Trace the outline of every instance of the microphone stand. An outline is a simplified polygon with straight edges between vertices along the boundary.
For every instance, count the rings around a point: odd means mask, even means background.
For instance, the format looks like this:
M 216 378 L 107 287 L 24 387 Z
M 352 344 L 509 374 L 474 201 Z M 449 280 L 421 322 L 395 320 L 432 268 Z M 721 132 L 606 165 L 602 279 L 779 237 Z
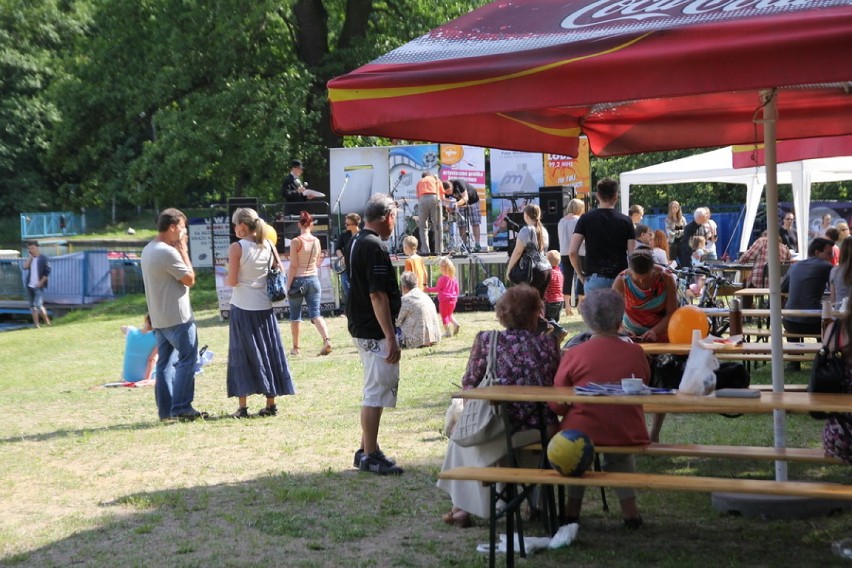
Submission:
M 399 219 L 397 218 L 394 228 L 393 234 L 394 238 L 394 245 L 392 248 L 392 252 L 397 253 L 401 252 L 402 248 L 399 239 Z M 405 174 L 401 172 L 396 181 L 390 191 L 390 196 L 394 201 L 396 203 L 395 193 Z M 403 223 L 405 220 L 403 216 Z
M 343 195 L 348 183 L 349 179 L 349 175 L 347 174 L 343 185 L 341 188 L 333 209 L 336 209 L 337 213 L 338 225 L 338 236 L 342 233 L 343 229 L 340 208 L 340 203 Z

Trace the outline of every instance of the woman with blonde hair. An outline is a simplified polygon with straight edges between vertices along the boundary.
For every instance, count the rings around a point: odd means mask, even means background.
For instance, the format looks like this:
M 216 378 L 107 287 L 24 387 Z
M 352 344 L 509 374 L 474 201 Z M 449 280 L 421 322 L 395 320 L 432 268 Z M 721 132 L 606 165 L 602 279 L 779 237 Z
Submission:
M 506 270 L 508 275 L 520 260 L 528 243 L 532 243 L 534 247 L 544 255 L 548 251 L 549 236 L 547 231 L 541 222 L 541 209 L 536 204 L 527 204 L 524 209 L 523 214 L 526 225 L 518 232 L 515 246 L 507 265 Z M 545 291 L 549 283 L 551 270 L 536 272 L 530 285 L 538 291 L 543 300 Z
M 684 230 L 687 224 L 680 205 L 678 201 L 672 200 L 668 206 L 668 213 L 665 221 L 666 233 L 668 238 L 669 258 L 673 259 L 677 258 L 680 244 Z
M 299 220 L 300 236 L 291 241 L 290 252 L 290 266 L 287 277 L 287 285 L 293 346 L 290 355 L 298 355 L 300 351 L 299 345 L 302 304 L 306 304 L 310 320 L 315 326 L 323 341 L 323 346 L 318 355 L 327 355 L 333 351 L 327 326 L 320 312 L 320 303 L 322 290 L 319 278 L 319 267 L 323 256 L 319 239 L 312 235 L 313 217 L 306 211 L 301 211 Z M 301 294 L 291 295 L 294 290 L 301 290 Z
M 561 268 L 563 276 L 563 295 L 566 315 L 573 316 L 572 300 L 575 293 L 577 298 L 577 306 L 583 300 L 584 290 L 582 281 L 575 277 L 575 272 L 568 255 L 569 245 L 580 216 L 585 212 L 585 204 L 582 200 L 575 198 L 569 201 L 567 208 L 567 214 L 558 222 L 558 232 L 561 261 Z M 581 265 L 585 270 L 585 241 L 579 248 L 579 256 Z
M 266 406 L 258 412 L 258 416 L 275 416 L 277 412 L 276 396 L 293 395 L 295 391 L 276 319 L 269 299 L 266 293 L 267 275 L 270 264 L 280 264 L 280 260 L 271 242 L 265 238 L 267 225 L 251 208 L 240 208 L 234 211 L 232 218 L 235 234 L 240 240 L 230 245 L 227 282 L 233 288 L 229 316 L 229 338 L 227 380 L 227 393 L 229 397 L 239 397 L 239 407 L 231 416 L 235 418 L 248 418 L 247 395 L 262 394 L 266 396 Z

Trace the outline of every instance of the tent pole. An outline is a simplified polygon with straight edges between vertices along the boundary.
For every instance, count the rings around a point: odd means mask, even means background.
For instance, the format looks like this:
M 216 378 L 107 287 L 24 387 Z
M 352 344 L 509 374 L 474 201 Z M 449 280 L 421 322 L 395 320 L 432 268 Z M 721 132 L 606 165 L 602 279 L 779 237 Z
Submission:
M 763 90 L 760 95 L 763 103 L 763 124 L 766 180 L 767 226 L 769 242 L 768 259 L 770 294 L 770 325 L 772 358 L 771 365 L 773 392 L 784 392 L 784 371 L 780 281 L 780 272 L 778 204 L 776 139 L 777 106 L 776 101 L 777 92 L 773 90 Z M 786 448 L 786 412 L 777 410 L 773 412 L 775 448 Z M 787 462 L 775 461 L 776 481 L 787 481 Z

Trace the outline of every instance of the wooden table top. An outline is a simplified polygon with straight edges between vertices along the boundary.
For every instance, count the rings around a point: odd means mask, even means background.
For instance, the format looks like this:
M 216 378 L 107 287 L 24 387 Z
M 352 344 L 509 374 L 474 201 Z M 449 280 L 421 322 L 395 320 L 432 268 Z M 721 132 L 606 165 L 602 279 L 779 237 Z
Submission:
M 822 309 L 781 309 L 782 317 L 809 317 L 820 318 L 822 315 Z M 770 317 L 770 309 L 741 309 L 742 317 L 749 317 L 766 318 Z M 710 317 L 717 316 L 729 316 L 731 311 L 727 308 L 701 308 L 704 313 Z M 836 310 L 832 312 L 832 317 L 838 317 L 842 314 Z
M 453 398 L 488 400 L 494 402 L 541 402 L 630 405 L 643 404 L 661 404 L 671 408 L 682 407 L 691 411 L 708 411 L 726 413 L 764 413 L 774 410 L 783 410 L 794 413 L 805 413 L 817 410 L 827 412 L 852 412 L 852 394 L 816 394 L 804 392 L 761 392 L 759 398 L 721 398 L 711 395 L 691 395 L 679 393 L 670 395 L 654 395 L 588 396 L 575 394 L 573 387 L 548 387 L 496 385 L 485 387 L 469 389 L 453 393 Z
M 770 354 L 772 350 L 772 344 L 763 342 L 747 342 L 737 345 L 720 344 L 712 350 L 717 353 L 732 354 Z M 647 355 L 657 355 L 668 353 L 679 355 L 688 355 L 692 344 L 684 343 L 639 343 Z M 792 354 L 801 355 L 817 353 L 822 346 L 820 342 L 799 343 L 783 342 L 783 350 L 785 354 Z
M 733 292 L 734 295 L 739 296 L 768 296 L 770 293 L 770 288 L 741 288 Z M 781 296 L 787 296 L 787 293 L 781 292 Z

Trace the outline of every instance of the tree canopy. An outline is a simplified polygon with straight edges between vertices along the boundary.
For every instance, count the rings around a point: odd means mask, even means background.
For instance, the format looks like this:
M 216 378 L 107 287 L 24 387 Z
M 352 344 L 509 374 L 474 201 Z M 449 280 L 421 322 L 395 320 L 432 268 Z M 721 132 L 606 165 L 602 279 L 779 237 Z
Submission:
M 206 205 L 236 195 L 257 197 L 263 202 L 279 201 L 279 186 L 292 158 L 303 159 L 313 188 L 326 190 L 329 147 L 389 143 L 372 138 L 339 138 L 330 129 L 326 82 L 480 5 L 488 0 L 254 0 L 0 0 L 0 215 L 34 209 L 102 206 L 114 203 L 149 207 Z M 595 179 L 690 153 L 678 152 L 593 160 Z M 666 188 L 637 188 L 636 196 L 649 206 L 667 200 Z M 706 186 L 704 203 L 719 201 L 718 188 Z

